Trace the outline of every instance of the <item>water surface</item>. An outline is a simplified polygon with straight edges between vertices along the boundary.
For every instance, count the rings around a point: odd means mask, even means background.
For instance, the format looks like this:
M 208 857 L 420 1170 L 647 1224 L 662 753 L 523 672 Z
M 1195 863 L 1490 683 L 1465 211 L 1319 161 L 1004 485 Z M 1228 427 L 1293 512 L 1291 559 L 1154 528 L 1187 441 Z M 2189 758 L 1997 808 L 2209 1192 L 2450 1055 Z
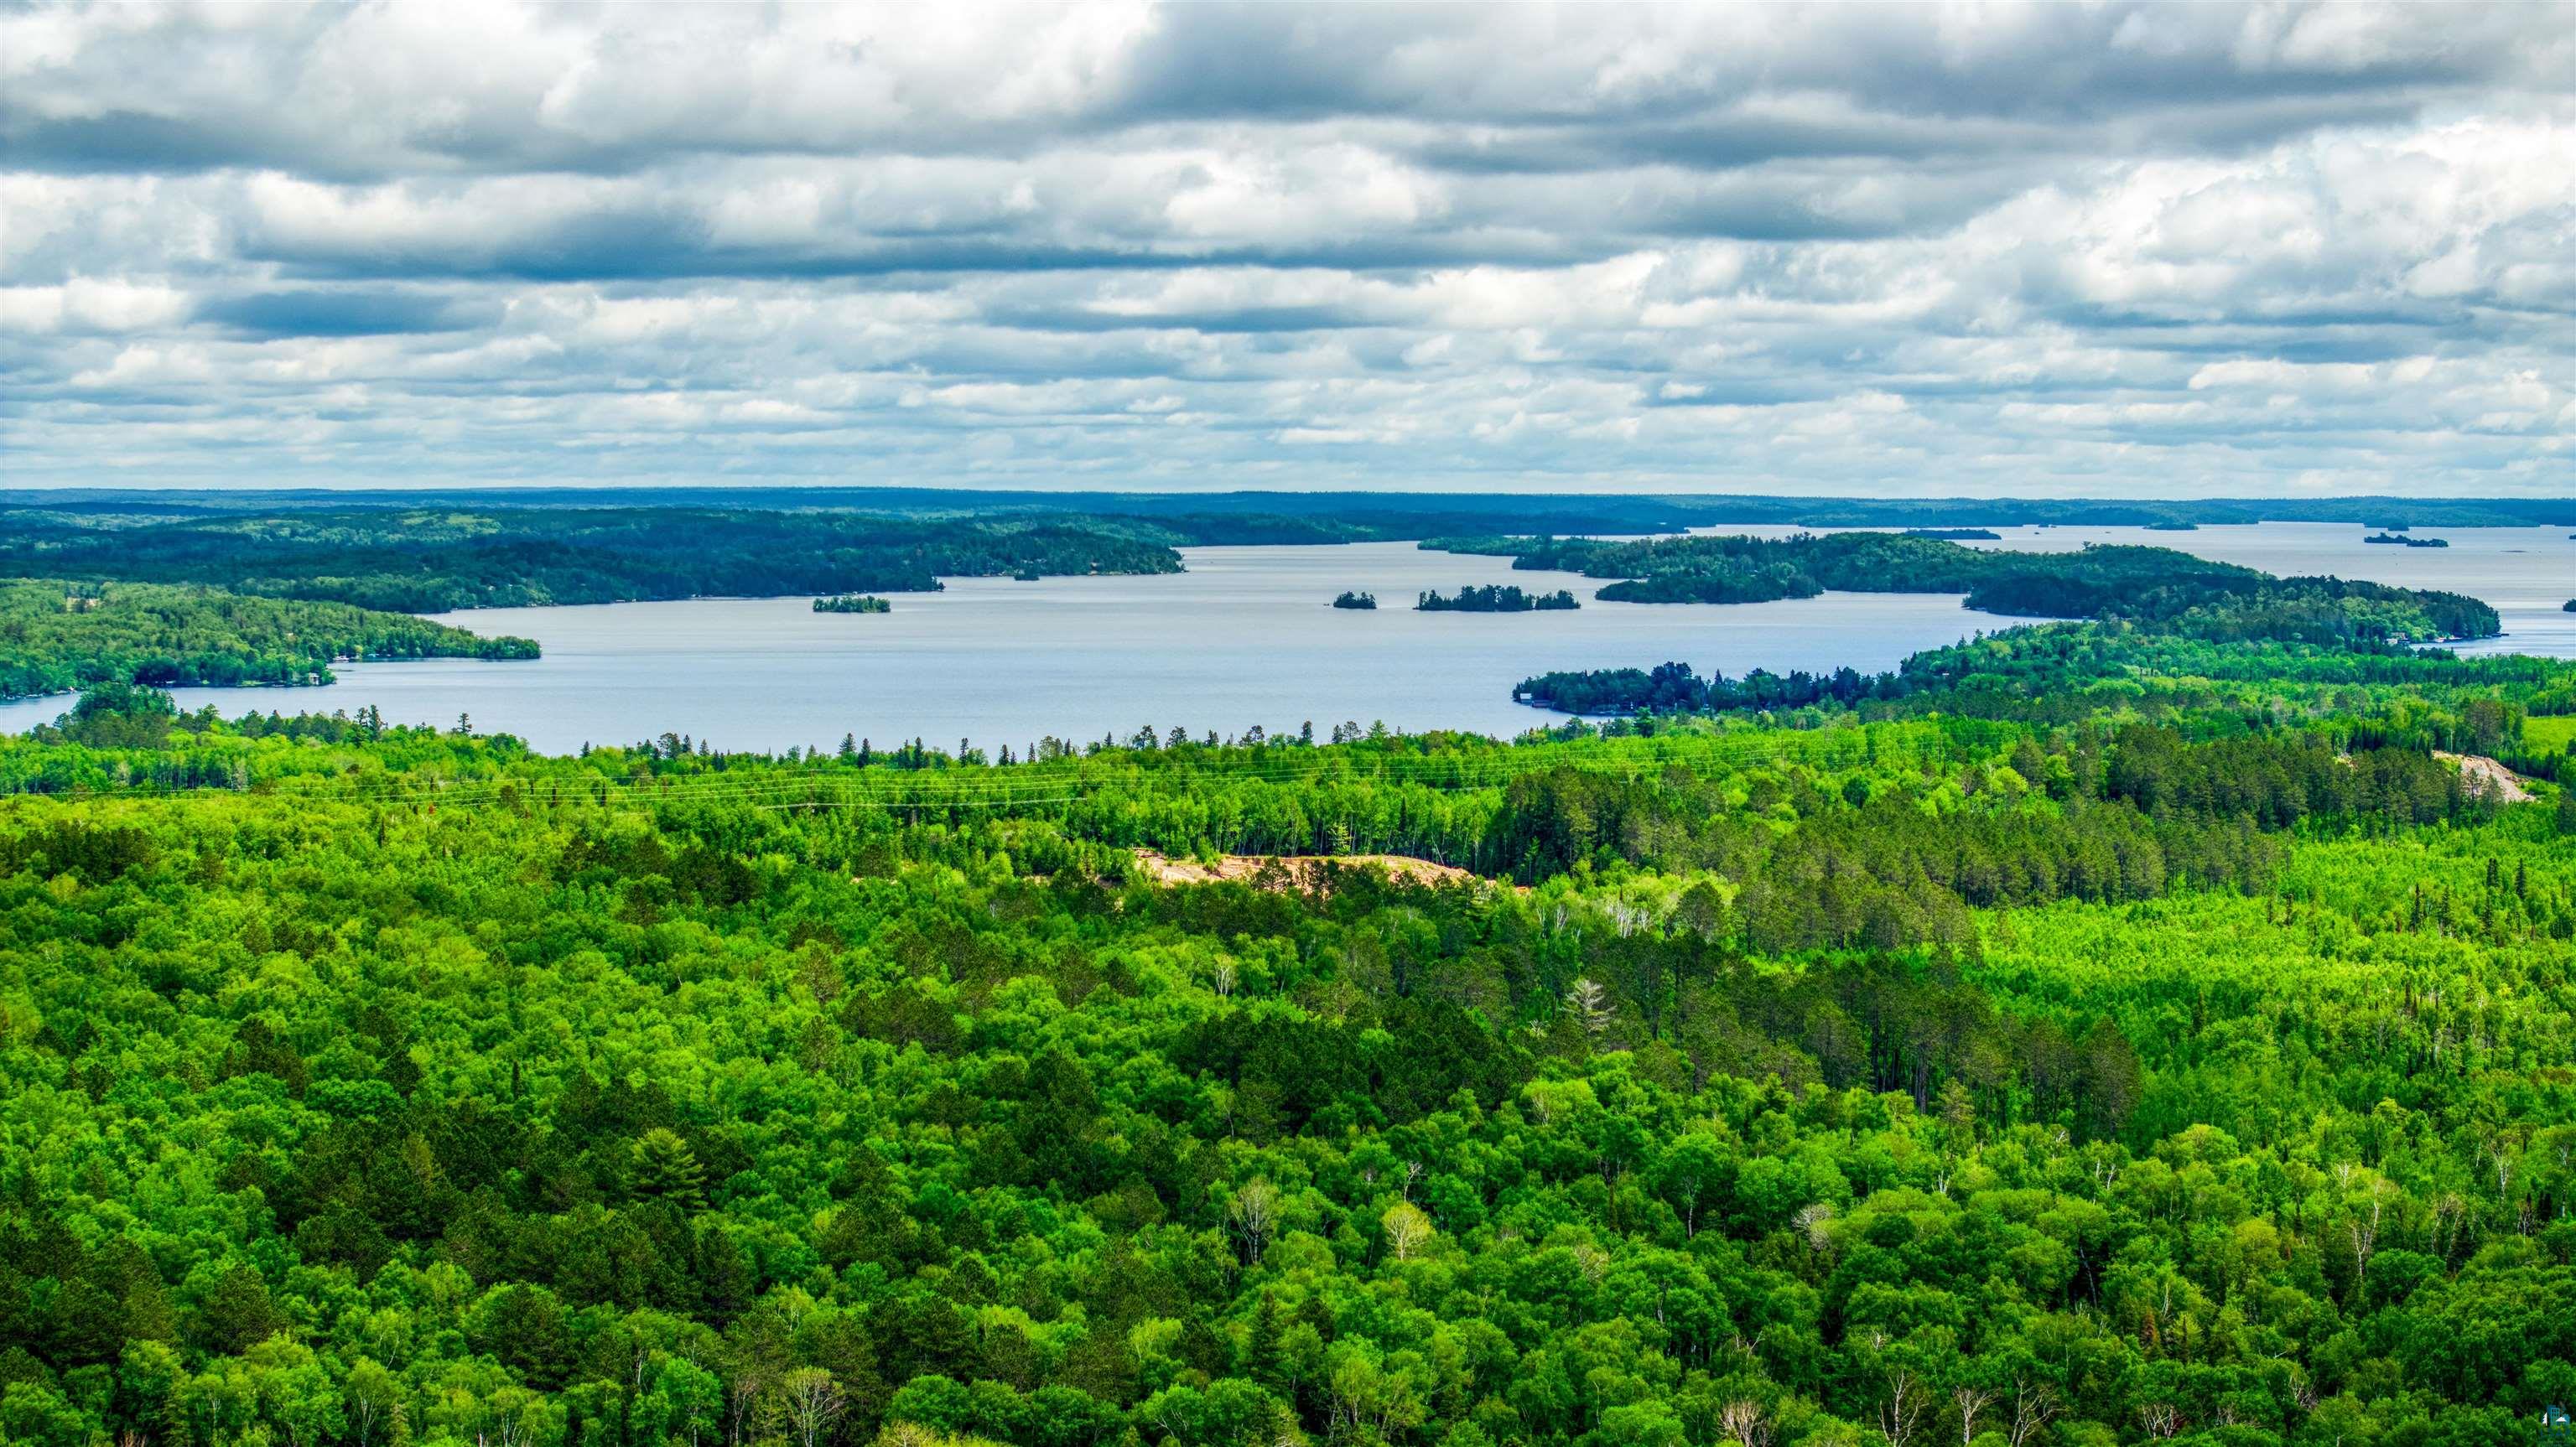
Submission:
M 1408 543 L 1188 549 L 1178 576 L 950 580 L 940 594 L 892 594 L 889 615 L 814 614 L 808 598 L 718 599 L 447 613 L 439 622 L 537 639 L 545 657 L 518 663 L 442 660 L 338 665 L 339 684 L 316 690 L 175 689 L 183 708 L 213 703 L 223 713 L 381 708 L 389 721 L 507 731 L 550 753 L 677 732 L 740 750 L 835 744 L 848 732 L 882 745 L 918 736 L 937 746 L 1022 747 L 1047 734 L 1084 742 L 1150 725 L 1227 733 L 1381 721 L 1412 732 L 1445 727 L 1505 736 L 1561 718 L 1511 702 L 1512 685 L 1539 671 L 1686 661 L 1705 670 L 1889 668 L 1911 653 L 2024 621 L 1964 610 L 1957 595 L 1843 595 L 1721 608 L 1592 602 L 1599 582 L 1560 572 L 1513 572 L 1509 560 L 1425 552 Z M 1416 593 L 1510 582 L 1536 592 L 1570 587 L 1586 600 L 1578 611 L 1490 614 L 1412 612 Z M 66 699 L 0 705 L 0 728 L 22 729 L 61 713 Z M 1329 601 L 1344 588 L 1376 593 L 1377 612 L 1334 610 Z
M 449 613 L 440 622 L 538 639 L 546 657 L 532 662 L 438 661 L 341 665 L 338 686 L 297 690 L 178 689 L 185 708 L 382 711 L 392 721 L 514 732 L 546 752 L 630 741 L 670 731 L 745 750 L 836 744 L 845 732 L 885 745 L 918 736 L 938 746 L 1022 747 L 1044 735 L 1083 740 L 1180 725 L 1195 733 L 1378 722 L 1413 731 L 1450 727 L 1504 736 L 1558 718 L 1511 702 L 1511 686 L 1537 672 L 1688 661 L 1703 671 L 1887 669 L 1911 653 L 2026 620 L 1965 611 L 1955 595 L 1830 593 L 1815 599 L 1728 606 L 1601 603 L 1594 580 L 1395 544 L 1183 549 L 1189 572 L 1155 577 L 952 580 L 941 594 L 895 594 L 890 615 L 813 614 L 808 599 L 722 599 Z M 2452 543 L 2443 550 L 2364 545 L 2360 527 L 2266 524 L 2171 533 L 2125 528 L 2012 528 L 1992 546 L 2064 551 L 2092 542 L 2151 543 L 2285 575 L 2330 574 L 2467 592 L 2499 607 L 2508 636 L 2464 648 L 2576 657 L 2576 618 L 2560 608 L 2576 591 L 2576 546 L 2561 529 L 2423 529 Z M 1573 589 L 1586 602 L 1576 612 L 1497 615 L 1412 612 L 1415 593 L 1475 583 Z M 60 714 L 67 699 L 0 704 L 0 729 L 20 730 Z M 1346 587 L 1376 593 L 1377 612 L 1335 611 L 1328 601 Z M 1798 528 L 1711 529 L 1779 535 Z

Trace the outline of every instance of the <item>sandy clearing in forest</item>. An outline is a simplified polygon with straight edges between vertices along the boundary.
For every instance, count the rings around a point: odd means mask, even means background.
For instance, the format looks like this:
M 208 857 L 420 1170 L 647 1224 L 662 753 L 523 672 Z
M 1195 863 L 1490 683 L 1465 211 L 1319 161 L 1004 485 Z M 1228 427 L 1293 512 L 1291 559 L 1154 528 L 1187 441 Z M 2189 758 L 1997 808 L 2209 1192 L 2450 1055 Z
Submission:
M 1159 884 L 1187 884 L 1250 879 L 1272 863 L 1279 865 L 1299 888 L 1310 887 L 1326 864 L 1341 866 L 1372 865 L 1382 867 L 1400 879 L 1425 885 L 1479 878 L 1465 869 L 1415 857 L 1389 854 L 1367 854 L 1340 856 L 1271 856 L 1223 855 L 1212 865 L 1192 859 L 1172 859 L 1153 850 L 1134 850 L 1137 863 Z
M 2530 801 L 2534 796 L 2524 785 L 2523 781 L 2494 758 L 2434 751 L 2435 757 L 2458 765 L 2471 794 L 2490 796 L 2503 803 L 2518 803 Z

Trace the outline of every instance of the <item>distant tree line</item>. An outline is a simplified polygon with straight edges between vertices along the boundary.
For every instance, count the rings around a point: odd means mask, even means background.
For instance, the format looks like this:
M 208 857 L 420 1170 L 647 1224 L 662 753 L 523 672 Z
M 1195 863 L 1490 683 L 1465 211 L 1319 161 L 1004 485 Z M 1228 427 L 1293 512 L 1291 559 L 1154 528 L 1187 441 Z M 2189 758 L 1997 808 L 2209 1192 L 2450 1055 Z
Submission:
M 2550 662 L 2518 655 L 2456 656 L 2443 651 L 2360 647 L 2262 638 L 2258 618 L 2242 628 L 2209 627 L 2210 637 L 2158 632 L 2123 624 L 2062 624 L 2016 628 L 1911 655 L 1894 670 L 1866 675 L 1848 667 L 1828 672 L 1752 670 L 1738 677 L 1702 676 L 1688 663 L 1668 662 L 1654 667 L 1550 672 L 1520 682 L 1512 696 L 1533 706 L 1582 715 L 1737 713 L 1821 707 L 1890 717 L 1936 710 L 1992 717 L 2071 719 L 2113 703 L 2189 708 L 2260 690 L 2300 689 L 2351 710 L 2366 698 L 2392 699 L 2403 689 L 2480 687 L 2514 692 L 2532 712 L 2576 712 L 2576 689 Z
M 1053 517 L 980 519 L 700 508 L 484 508 L 467 512 L 358 508 L 197 517 L 140 525 L 100 526 L 87 517 L 18 513 L 0 542 L 0 575 L 203 584 L 268 596 L 332 601 L 405 612 L 721 596 L 768 596 L 937 590 L 941 576 L 1156 574 L 1182 571 L 1170 531 L 1139 524 Z

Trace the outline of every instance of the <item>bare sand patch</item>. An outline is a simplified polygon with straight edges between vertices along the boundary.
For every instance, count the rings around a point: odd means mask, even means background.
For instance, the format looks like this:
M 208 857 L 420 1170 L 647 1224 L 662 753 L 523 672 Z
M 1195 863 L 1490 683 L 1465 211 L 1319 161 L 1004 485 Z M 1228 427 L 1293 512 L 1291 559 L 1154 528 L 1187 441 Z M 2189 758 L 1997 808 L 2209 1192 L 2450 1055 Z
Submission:
M 1327 867 L 1375 866 L 1403 880 L 1426 885 L 1478 879 L 1473 873 L 1459 867 L 1410 856 L 1387 854 L 1365 854 L 1334 856 L 1285 856 L 1225 855 L 1210 863 L 1194 859 L 1175 859 L 1150 850 L 1133 851 L 1138 864 L 1158 883 L 1178 885 L 1232 880 L 1251 881 L 1267 874 L 1299 889 L 1310 888 Z
M 2498 761 L 2490 757 L 2435 751 L 2435 757 L 2458 765 L 2469 793 L 2508 804 L 2526 802 L 2534 797 L 2523 781 Z

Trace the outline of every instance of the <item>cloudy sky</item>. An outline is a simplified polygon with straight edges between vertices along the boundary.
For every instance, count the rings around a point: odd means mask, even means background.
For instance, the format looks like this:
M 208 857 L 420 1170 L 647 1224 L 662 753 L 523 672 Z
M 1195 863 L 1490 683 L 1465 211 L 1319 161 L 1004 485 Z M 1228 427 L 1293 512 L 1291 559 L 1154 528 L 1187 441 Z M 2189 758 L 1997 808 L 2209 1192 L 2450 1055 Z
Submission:
M 540 8 L 445 0 L 414 5 L 79 6 L 0 10 L 0 486 L 828 482 L 1060 487 L 1412 487 L 2070 495 L 2576 492 L 2576 5 L 1749 7 L 643 5 Z

